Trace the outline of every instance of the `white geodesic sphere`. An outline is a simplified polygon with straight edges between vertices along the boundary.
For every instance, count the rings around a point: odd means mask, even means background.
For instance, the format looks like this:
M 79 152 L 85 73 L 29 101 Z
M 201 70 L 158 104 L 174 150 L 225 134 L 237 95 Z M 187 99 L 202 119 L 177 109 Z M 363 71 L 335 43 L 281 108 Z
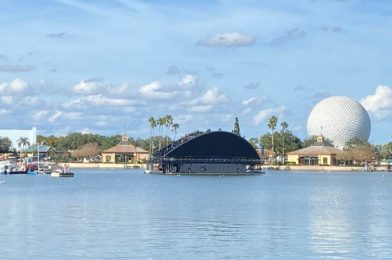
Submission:
M 334 146 L 340 148 L 344 147 L 346 143 L 354 138 L 359 138 L 367 141 L 369 137 L 371 129 L 371 122 L 368 113 L 360 103 L 351 98 L 343 96 L 332 96 L 334 97 L 329 97 L 319 102 L 312 110 L 309 116 L 307 125 L 308 135 L 311 136 L 317 136 L 321 134 L 325 137 L 333 141 Z

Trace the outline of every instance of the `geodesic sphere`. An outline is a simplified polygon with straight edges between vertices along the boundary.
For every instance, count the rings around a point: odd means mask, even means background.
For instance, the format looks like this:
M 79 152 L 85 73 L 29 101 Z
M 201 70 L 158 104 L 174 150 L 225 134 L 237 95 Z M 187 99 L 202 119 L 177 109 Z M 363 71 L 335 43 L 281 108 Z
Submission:
M 369 137 L 371 129 L 371 122 L 368 113 L 360 103 L 351 98 L 343 96 L 332 96 L 334 97 L 329 97 L 319 102 L 312 110 L 309 116 L 307 125 L 308 135 L 311 136 L 317 136 L 321 134 L 325 137 L 333 141 L 334 146 L 340 148 L 344 147 L 346 143 L 354 138 L 359 138 L 367 141 Z

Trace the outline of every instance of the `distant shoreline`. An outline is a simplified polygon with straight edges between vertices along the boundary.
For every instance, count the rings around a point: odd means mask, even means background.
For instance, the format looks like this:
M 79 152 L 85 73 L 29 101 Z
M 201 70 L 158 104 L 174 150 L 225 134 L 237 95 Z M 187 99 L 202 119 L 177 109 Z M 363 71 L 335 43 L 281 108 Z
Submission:
M 139 168 L 144 169 L 146 168 L 146 164 L 126 164 L 106 163 L 73 163 L 59 162 L 58 165 L 62 167 L 66 164 L 71 168 L 74 169 L 79 169 L 77 168 L 84 169 L 123 169 L 132 168 L 137 169 Z
M 275 170 L 280 171 L 278 170 L 295 171 L 307 171 L 330 172 L 387 172 L 387 166 L 379 166 L 375 167 L 372 171 L 370 169 L 366 170 L 363 166 L 359 167 L 353 166 L 301 166 L 292 165 L 288 166 L 288 165 L 282 166 L 264 165 L 263 168 L 267 170 Z M 71 168 L 82 169 L 140 169 L 146 169 L 146 164 L 125 164 L 103 163 L 58 163 L 59 166 L 66 164 Z
M 322 166 L 318 165 L 314 166 L 299 166 L 293 165 L 287 166 L 289 165 L 281 166 L 273 166 L 265 165 L 264 168 L 268 170 L 278 170 L 299 171 L 310 171 L 331 172 L 343 172 L 341 171 L 348 172 L 388 172 L 387 170 L 387 166 L 378 166 L 371 169 L 369 167 L 366 171 L 363 166 Z

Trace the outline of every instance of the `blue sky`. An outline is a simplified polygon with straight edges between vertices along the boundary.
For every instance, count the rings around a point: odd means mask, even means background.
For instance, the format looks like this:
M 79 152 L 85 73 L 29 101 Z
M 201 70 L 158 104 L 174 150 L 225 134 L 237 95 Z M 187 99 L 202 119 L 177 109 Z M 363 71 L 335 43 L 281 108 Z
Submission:
M 0 5 L 0 128 L 38 128 L 38 134 L 66 134 L 72 131 L 90 132 L 108 135 L 126 132 L 133 137 L 145 137 L 149 135 L 148 117 L 172 114 L 180 125 L 179 134 L 210 128 L 232 130 L 235 115 L 239 116 L 242 133 L 246 138 L 259 136 L 267 131 L 267 118 L 276 114 L 280 121 L 286 121 L 293 132 L 301 138 L 306 137 L 306 122 L 312 107 L 323 98 L 332 95 L 346 95 L 360 101 L 369 112 L 372 122 L 371 143 L 385 143 L 392 140 L 392 90 L 391 86 L 392 56 L 392 3 L 388 1 L 344 0 L 254 1 L 207 1 L 51 0 L 1 0 Z

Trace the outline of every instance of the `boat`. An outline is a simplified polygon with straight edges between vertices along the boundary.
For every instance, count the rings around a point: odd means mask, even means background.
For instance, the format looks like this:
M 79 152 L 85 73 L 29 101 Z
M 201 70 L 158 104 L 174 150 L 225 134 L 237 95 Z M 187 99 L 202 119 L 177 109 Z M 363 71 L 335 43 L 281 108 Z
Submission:
M 74 173 L 70 171 L 69 167 L 66 163 L 62 168 L 57 168 L 56 170 L 51 172 L 51 177 L 74 177 Z
M 216 131 L 207 130 L 206 132 L 197 131 L 193 133 L 186 135 L 154 153 L 147 164 L 148 170 L 153 171 L 148 173 L 154 174 L 158 173 L 168 175 L 234 175 L 238 176 L 251 175 L 259 175 L 265 172 L 259 168 L 263 163 L 257 152 L 251 144 L 241 136 L 234 133 L 220 130 Z
M 2 174 L 6 174 L 10 172 L 11 168 L 12 168 L 16 165 L 14 164 L 12 164 L 11 161 L 7 160 L 3 161 L 0 161 L 0 173 Z
M 63 172 L 53 171 L 55 172 L 51 172 L 51 177 L 74 177 L 74 173 L 72 172 Z

